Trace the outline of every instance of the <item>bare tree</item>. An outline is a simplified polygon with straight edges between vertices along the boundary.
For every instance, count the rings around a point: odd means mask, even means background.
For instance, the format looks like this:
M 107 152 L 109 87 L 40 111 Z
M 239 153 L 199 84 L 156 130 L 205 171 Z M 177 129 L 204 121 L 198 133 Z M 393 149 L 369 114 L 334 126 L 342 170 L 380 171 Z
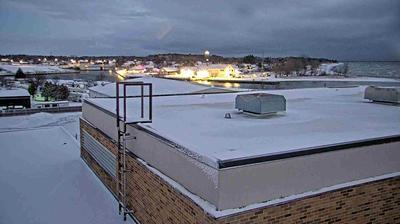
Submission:
M 34 81 L 36 85 L 37 86 L 41 86 L 43 85 L 45 81 L 45 77 L 41 75 L 37 75 L 35 78 L 35 81 Z

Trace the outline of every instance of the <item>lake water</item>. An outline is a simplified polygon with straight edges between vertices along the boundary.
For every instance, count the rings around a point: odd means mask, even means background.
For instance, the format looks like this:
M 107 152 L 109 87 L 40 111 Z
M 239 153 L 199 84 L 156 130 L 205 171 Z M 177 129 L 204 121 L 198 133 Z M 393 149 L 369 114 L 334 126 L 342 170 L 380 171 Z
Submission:
M 359 76 L 378 77 L 393 78 L 400 79 L 400 62 L 349 62 L 349 68 L 348 75 L 351 76 Z
M 349 70 L 347 75 L 351 77 L 363 76 L 374 77 L 380 77 L 400 79 L 400 62 L 349 62 Z M 82 72 L 71 74 L 65 74 L 47 75 L 46 78 L 52 78 L 57 77 L 61 79 L 71 80 L 75 79 L 79 79 L 89 81 L 116 81 L 117 77 L 116 75 L 107 71 L 80 71 Z
M 229 88 L 233 87 L 237 88 L 254 89 L 263 89 L 267 90 L 286 89 L 307 88 L 324 87 L 339 87 L 359 85 L 363 84 L 364 85 L 392 86 L 400 86 L 400 82 L 395 84 L 391 83 L 379 82 L 380 81 L 373 82 L 373 81 L 366 83 L 365 82 L 361 83 L 357 81 L 348 81 L 344 80 L 338 81 L 302 81 L 296 80 L 298 81 L 272 82 L 252 82 L 248 83 L 244 82 L 223 82 L 219 81 L 201 82 L 200 83 L 212 86 L 219 87 L 225 87 Z M 377 77 L 399 79 L 400 81 L 400 62 L 348 62 L 349 68 L 347 76 L 352 77 L 356 77 L 360 76 L 367 77 Z
M 95 81 L 106 81 L 115 82 L 117 79 L 117 75 L 108 71 L 81 71 L 78 73 L 62 74 L 46 75 L 45 78 L 50 79 L 58 78 L 64 80 L 76 80 Z

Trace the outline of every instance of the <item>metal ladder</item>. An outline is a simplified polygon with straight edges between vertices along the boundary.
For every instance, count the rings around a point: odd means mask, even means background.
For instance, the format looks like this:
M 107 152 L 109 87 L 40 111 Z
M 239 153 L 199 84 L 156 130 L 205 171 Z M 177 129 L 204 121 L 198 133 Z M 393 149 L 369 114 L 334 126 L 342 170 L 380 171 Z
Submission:
M 118 152 L 117 157 L 117 195 L 119 207 L 119 214 L 123 216 L 124 221 L 126 221 L 128 215 L 133 213 L 132 209 L 128 206 L 127 199 L 128 196 L 127 191 L 127 178 L 126 173 L 132 171 L 127 165 L 127 161 L 126 159 L 128 151 L 126 144 L 127 140 L 135 139 L 130 137 L 130 133 L 127 132 L 127 125 L 131 124 L 146 123 L 152 123 L 152 84 L 150 83 L 137 82 L 133 81 L 127 82 L 123 81 L 121 82 L 117 81 L 116 86 L 116 122 L 118 138 L 117 139 Z M 141 108 L 140 113 L 140 118 L 136 120 L 131 121 L 127 121 L 127 107 L 126 109 L 127 97 L 126 90 L 128 86 L 133 86 L 140 87 L 141 90 L 140 99 Z M 147 118 L 145 118 L 144 109 L 145 105 L 144 98 L 148 96 L 148 109 Z M 122 116 L 121 117 L 120 103 L 120 99 L 122 96 L 123 102 Z M 144 86 L 148 86 L 148 95 L 145 97 L 144 90 Z M 121 97 L 120 90 L 120 86 L 123 86 L 123 93 Z M 137 96 L 132 98 L 138 98 Z

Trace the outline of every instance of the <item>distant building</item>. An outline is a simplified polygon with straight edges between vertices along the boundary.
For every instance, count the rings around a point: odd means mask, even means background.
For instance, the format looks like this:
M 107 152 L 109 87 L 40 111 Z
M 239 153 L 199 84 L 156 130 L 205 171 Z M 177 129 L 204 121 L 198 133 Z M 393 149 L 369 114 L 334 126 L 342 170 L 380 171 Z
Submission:
M 183 78 L 194 78 L 196 74 L 197 68 L 197 67 L 192 66 L 188 66 L 186 67 L 182 67 L 179 72 L 180 76 Z
M 200 65 L 189 67 L 181 67 L 179 76 L 183 78 L 203 79 L 210 78 L 229 78 L 236 77 L 239 73 L 237 69 L 233 65 L 229 64 L 198 64 Z
M 0 77 L 2 77 L 15 76 L 15 73 L 10 72 L 1 68 L 0 69 Z
M 125 61 L 127 62 L 123 63 L 121 67 L 124 68 L 129 68 L 130 66 L 134 66 L 135 64 L 135 62 L 133 61 Z
M 204 71 L 207 71 L 209 77 L 214 77 L 227 78 L 236 76 L 238 74 L 237 69 L 236 69 L 230 64 L 203 64 L 200 66 L 198 66 L 198 70 L 199 69 L 197 73 Z
M 45 101 L 41 102 L 39 101 L 35 101 L 32 106 L 32 108 L 52 108 L 63 107 L 67 107 L 69 106 L 69 102 L 67 101 Z
M 130 68 L 129 67 L 128 73 L 133 73 L 135 74 L 144 73 L 146 70 L 145 66 L 141 65 L 137 65 L 135 66 L 134 66 Z
M 11 62 L 11 60 L 7 58 L 2 58 L 0 61 L 1 63 L 6 64 L 10 64 Z
M 29 94 L 27 90 L 18 88 L 14 88 L 16 89 L 0 89 L 0 107 L 2 110 L 11 109 L 17 109 L 30 108 L 31 106 L 31 99 Z
M 164 67 L 160 69 L 160 74 L 163 75 L 174 75 L 178 74 L 179 70 L 177 67 Z

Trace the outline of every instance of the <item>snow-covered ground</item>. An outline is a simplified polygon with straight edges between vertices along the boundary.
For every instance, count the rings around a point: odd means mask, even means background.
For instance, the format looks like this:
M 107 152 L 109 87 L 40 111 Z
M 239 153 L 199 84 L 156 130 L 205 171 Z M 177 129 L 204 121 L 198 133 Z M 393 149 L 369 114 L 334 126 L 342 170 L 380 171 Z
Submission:
M 44 73 L 65 73 L 74 72 L 71 70 L 69 70 L 61 68 L 57 66 L 43 65 L 0 65 L 0 69 L 1 67 L 2 69 L 15 74 L 20 67 L 22 71 L 27 74 Z
M 25 116 L 20 116 L 0 117 L 0 133 L 14 131 L 34 129 L 48 127 L 55 127 L 60 126 L 64 128 L 72 137 L 78 141 L 80 133 L 79 128 L 79 117 L 81 116 L 81 112 L 75 112 L 71 113 L 38 113 Z
M 328 75 L 330 75 L 343 74 L 343 73 L 345 70 L 345 64 L 343 63 L 324 63 L 320 65 L 319 69 L 319 73 L 324 73 Z
M 10 76 L 15 75 L 13 73 L 3 70 L 2 71 L 0 67 L 0 77 L 3 76 Z
M 215 92 L 223 92 L 228 90 L 221 88 L 215 88 L 204 85 L 196 84 L 190 82 L 184 81 L 179 81 L 167 79 L 158 78 L 150 77 L 144 77 L 140 78 L 134 79 L 127 81 L 135 81 L 139 82 L 141 81 L 147 83 L 152 83 L 153 87 L 153 95 L 161 95 L 182 94 L 186 94 L 193 93 L 214 91 Z M 116 83 L 109 83 L 111 84 L 100 85 L 90 88 L 90 90 L 101 94 L 107 96 L 116 97 Z M 140 96 L 140 87 L 127 87 L 127 96 Z M 145 87 L 144 93 L 147 94 L 148 92 L 147 87 Z M 123 91 L 122 85 L 120 88 L 120 95 Z
M 118 215 L 118 205 L 115 199 L 83 161 L 80 157 L 79 142 L 72 136 L 79 131 L 78 122 L 79 113 L 53 114 L 41 113 L 27 116 L 0 117 L 0 222 L 9 224 L 18 223 L 106 223 L 124 223 L 122 217 Z

